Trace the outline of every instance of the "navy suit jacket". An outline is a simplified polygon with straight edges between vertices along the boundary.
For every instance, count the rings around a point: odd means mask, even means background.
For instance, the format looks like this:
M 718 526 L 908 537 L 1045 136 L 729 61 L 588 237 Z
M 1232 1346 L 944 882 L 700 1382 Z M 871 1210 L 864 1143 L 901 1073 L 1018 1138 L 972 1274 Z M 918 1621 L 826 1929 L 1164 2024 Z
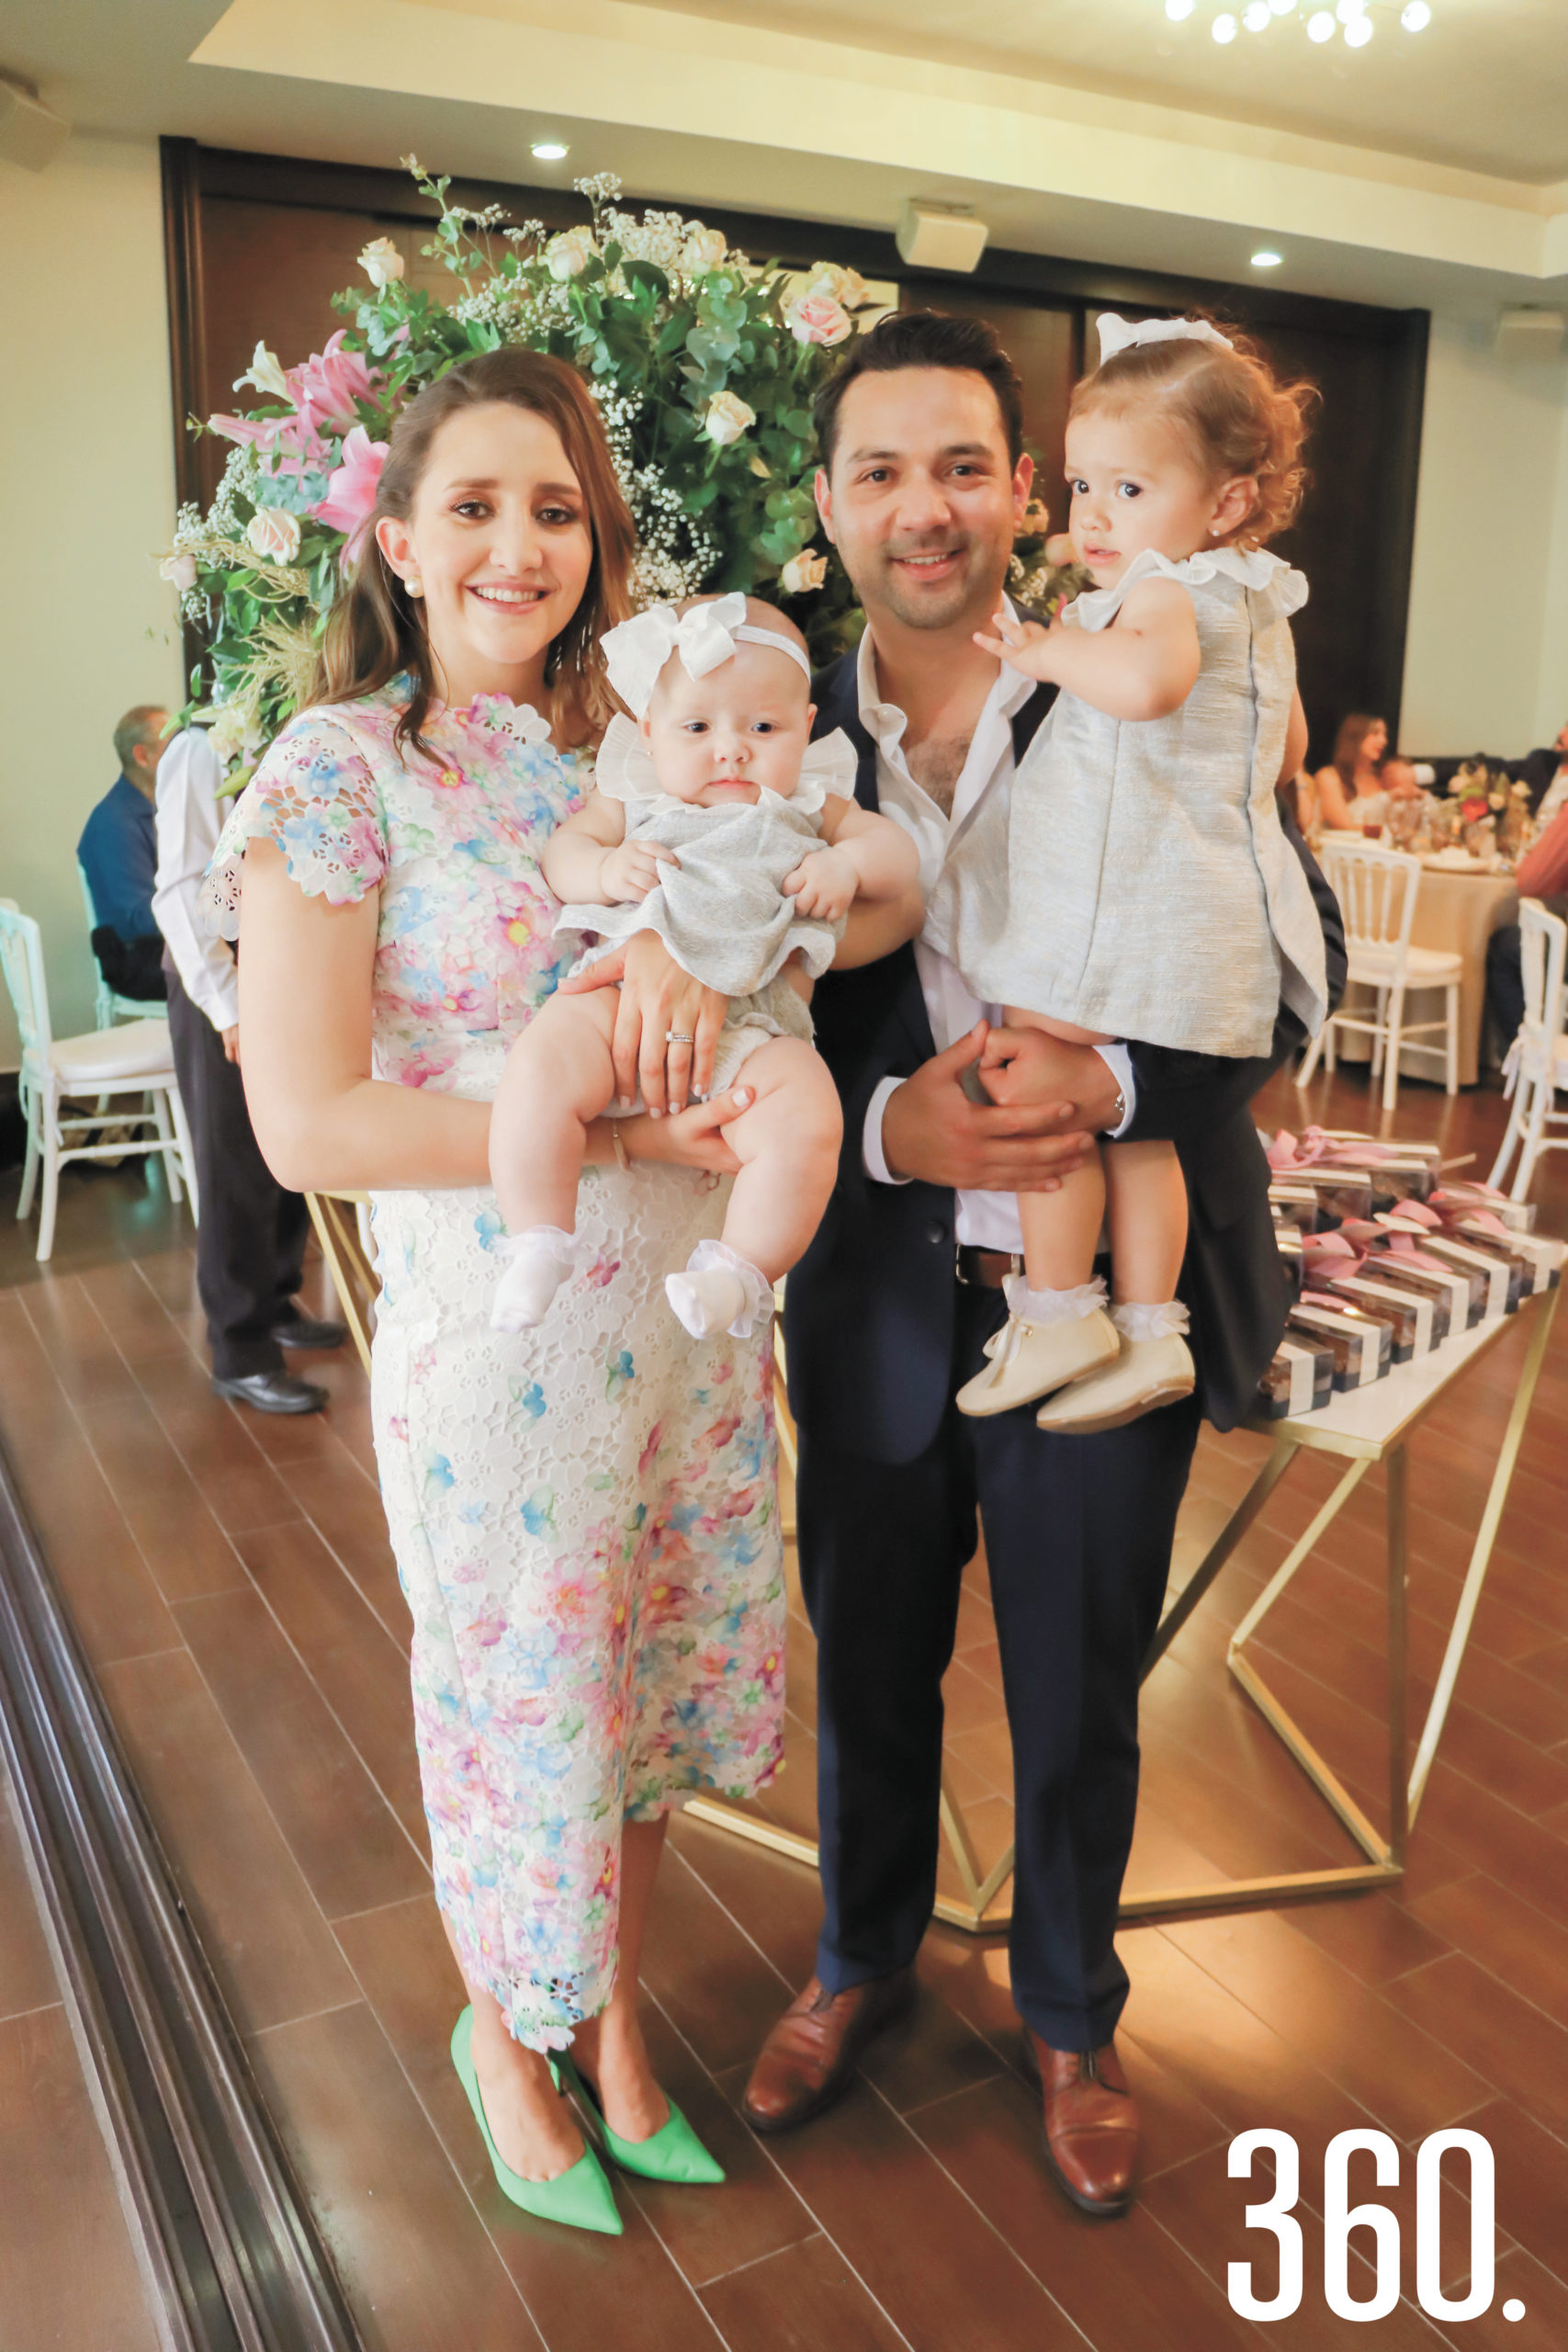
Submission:
M 823 976 L 812 1002 L 818 1047 L 833 1074 L 842 1102 L 845 1131 L 838 1182 L 816 1238 L 787 1282 L 784 1319 L 791 1406 L 796 1419 L 846 1450 L 889 1464 L 914 1460 L 932 1442 L 950 1399 L 953 1373 L 955 1194 L 920 1181 L 889 1186 L 866 1177 L 862 1158 L 865 1111 L 881 1079 L 911 1076 L 936 1050 L 911 944 L 869 966 Z M 1244 1061 L 1131 1044 L 1137 1098 L 1129 1136 L 1173 1141 L 1188 1184 L 1190 1230 L 1179 1293 L 1190 1309 L 1200 1395 L 1205 1415 L 1223 1430 L 1245 1416 L 1283 1329 L 1292 1281 L 1274 1242 L 1267 1196 L 1268 1169 L 1248 1107 L 1258 1087 L 1305 1038 L 1300 1020 L 1281 1003 L 1269 1055 Z M 859 720 L 855 657 L 852 652 L 814 680 L 818 735 L 842 728 L 859 752 L 855 798 L 869 810 L 877 808 L 875 746 Z M 1346 978 L 1343 930 L 1337 900 L 1297 831 L 1286 822 L 1324 922 L 1331 1001 L 1337 1001 Z M 1021 757 L 1055 696 L 1043 687 L 1013 717 L 1014 752 Z

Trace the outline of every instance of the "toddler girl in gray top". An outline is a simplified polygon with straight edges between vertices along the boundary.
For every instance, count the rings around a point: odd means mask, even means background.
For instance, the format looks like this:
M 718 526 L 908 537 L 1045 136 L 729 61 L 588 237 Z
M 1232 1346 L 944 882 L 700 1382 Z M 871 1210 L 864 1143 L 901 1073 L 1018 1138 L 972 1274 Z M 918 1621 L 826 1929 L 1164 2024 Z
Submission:
M 810 982 L 829 966 L 853 899 L 899 898 L 917 878 L 915 847 L 897 827 L 853 802 L 854 752 L 841 734 L 811 744 L 810 669 L 803 639 L 781 613 L 736 594 L 651 609 L 609 632 L 603 642 L 610 682 L 638 719 L 613 719 L 596 762 L 594 793 L 545 845 L 540 865 L 564 906 L 556 928 L 595 937 L 583 964 L 608 954 L 640 931 L 654 930 L 686 972 L 730 1000 L 714 1070 L 714 1091 L 731 1085 L 743 1064 L 750 1104 L 722 1130 L 739 1163 L 719 1240 L 704 1241 L 665 1283 L 671 1308 L 694 1338 L 727 1329 L 744 1337 L 771 1309 L 773 1285 L 808 1246 L 836 1180 L 841 1122 L 835 1086 L 811 1044 Z M 615 989 L 555 995 L 513 1046 L 491 1114 L 491 1161 L 510 1259 L 491 1315 L 498 1329 L 536 1326 L 581 1254 L 573 1229 L 586 1127 L 614 1104 Z M 693 1038 L 670 1035 L 666 1045 L 689 1051 Z
M 1126 323 L 1111 314 L 1100 319 L 1100 365 L 1076 390 L 1065 439 L 1074 551 L 1098 582 L 1048 631 L 1001 614 L 979 642 L 1007 663 L 1061 690 L 1013 778 L 1010 806 L 994 795 L 951 852 L 932 898 L 928 928 L 982 1001 L 1004 1002 L 1007 1021 L 1091 1045 L 1123 1037 L 1179 1051 L 1244 1058 L 1269 1053 L 1281 996 L 1314 1035 L 1326 1012 L 1324 936 L 1303 869 L 1282 833 L 1274 787 L 1299 764 L 1306 745 L 1289 621 L 1306 597 L 1306 581 L 1262 546 L 1294 517 L 1304 476 L 1299 460 L 1310 387 L 1280 385 L 1258 352 L 1196 319 Z M 1040 1427 L 1074 1432 L 1111 1429 L 1191 1391 L 1195 1375 L 1176 1291 L 1187 1238 L 1186 1186 L 1170 1144 L 1114 1142 L 1055 1192 L 1020 1197 L 1025 1266 L 987 1368 L 959 1393 L 961 1410 L 988 1416 L 1044 1396 Z M 1115 1304 L 1109 1314 L 1093 1261 L 1108 1217 Z

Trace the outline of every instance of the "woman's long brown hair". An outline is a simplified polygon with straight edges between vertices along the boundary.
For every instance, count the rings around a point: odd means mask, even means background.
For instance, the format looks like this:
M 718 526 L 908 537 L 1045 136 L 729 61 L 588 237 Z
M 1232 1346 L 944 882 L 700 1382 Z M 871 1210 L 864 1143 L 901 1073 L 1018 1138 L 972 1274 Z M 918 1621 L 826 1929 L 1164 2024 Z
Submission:
M 1364 741 L 1369 733 L 1382 722 L 1375 714 L 1351 713 L 1343 719 L 1337 733 L 1331 764 L 1336 768 L 1348 792 L 1352 788 Z
M 546 669 L 552 724 L 560 739 L 571 744 L 600 733 L 615 709 L 598 647 L 604 633 L 631 612 L 627 579 L 636 537 L 594 404 L 577 371 L 562 360 L 511 347 L 477 356 L 456 366 L 410 401 L 394 424 L 376 502 L 348 586 L 333 608 L 305 707 L 360 700 L 406 670 L 413 681 L 413 695 L 396 729 L 395 741 L 431 754 L 422 731 L 438 694 L 422 602 L 411 596 L 380 551 L 374 531 L 382 516 L 409 519 L 436 435 L 448 419 L 461 409 L 502 401 L 539 415 L 554 428 L 584 496 L 594 553 L 583 594 L 569 623 L 549 647 Z

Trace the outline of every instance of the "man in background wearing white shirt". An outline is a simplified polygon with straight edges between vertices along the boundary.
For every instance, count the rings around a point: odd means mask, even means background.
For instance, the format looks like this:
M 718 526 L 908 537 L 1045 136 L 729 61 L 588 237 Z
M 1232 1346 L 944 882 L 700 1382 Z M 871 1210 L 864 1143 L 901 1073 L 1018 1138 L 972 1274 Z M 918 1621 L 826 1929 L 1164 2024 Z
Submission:
M 263 1159 L 251 1128 L 240 1071 L 237 968 L 228 944 L 208 929 L 197 905 L 198 890 L 221 828 L 217 797 L 223 771 L 205 730 L 192 727 L 176 737 L 159 761 L 156 781 L 157 872 L 152 910 L 165 944 L 169 1023 L 175 1060 L 192 1139 L 199 1199 L 197 1278 L 208 1328 L 215 1394 L 270 1414 L 298 1414 L 320 1410 L 328 1392 L 287 1372 L 283 1350 L 330 1350 L 343 1345 L 344 1326 L 303 1316 L 293 1297 L 300 1280 L 310 1217 L 302 1196 L 280 1188 Z

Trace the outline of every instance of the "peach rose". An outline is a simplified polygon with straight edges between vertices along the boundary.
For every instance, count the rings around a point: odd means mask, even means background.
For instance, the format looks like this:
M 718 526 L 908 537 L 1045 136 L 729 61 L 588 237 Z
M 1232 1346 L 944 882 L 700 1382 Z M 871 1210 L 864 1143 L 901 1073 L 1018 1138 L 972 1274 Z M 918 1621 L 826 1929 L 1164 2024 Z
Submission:
M 263 560 L 276 564 L 291 564 L 299 550 L 300 526 L 297 515 L 286 510 L 264 505 L 258 508 L 246 527 L 245 539 L 254 553 Z
M 737 395 L 728 390 L 721 390 L 711 397 L 705 417 L 704 429 L 708 438 L 721 447 L 733 446 L 755 421 L 755 412 Z
M 563 283 L 579 277 L 598 250 L 591 228 L 586 225 L 579 225 L 554 237 L 546 249 L 545 259 L 550 277 Z
M 801 344 L 813 343 L 831 347 L 848 338 L 852 331 L 852 322 L 842 304 L 831 294 L 808 292 L 787 305 L 784 317 L 794 338 Z
M 378 290 L 404 277 L 405 261 L 396 244 L 389 238 L 381 237 L 367 243 L 357 256 L 358 264 L 366 272 L 373 286 Z
M 827 576 L 828 563 L 825 555 L 810 550 L 803 550 L 784 566 L 780 575 L 780 589 L 786 596 L 813 592 L 820 589 Z
M 189 552 L 171 553 L 162 560 L 159 567 L 161 579 L 175 586 L 181 594 L 190 592 L 196 587 L 197 576 L 197 565 L 196 557 Z

